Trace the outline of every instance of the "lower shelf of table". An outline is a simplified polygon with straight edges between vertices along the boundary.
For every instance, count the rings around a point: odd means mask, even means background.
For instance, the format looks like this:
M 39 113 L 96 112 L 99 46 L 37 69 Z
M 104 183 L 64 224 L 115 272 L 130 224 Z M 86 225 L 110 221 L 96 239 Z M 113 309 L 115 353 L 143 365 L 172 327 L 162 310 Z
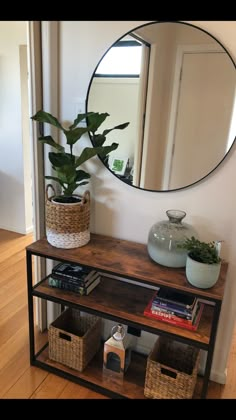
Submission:
M 125 373 L 123 379 L 117 378 L 111 371 L 111 376 L 109 376 L 103 372 L 103 348 L 102 345 L 100 351 L 95 356 L 83 372 L 79 372 L 64 365 L 49 359 L 48 350 L 48 346 L 37 356 L 35 365 L 58 374 L 83 385 L 91 388 L 108 396 L 135 399 L 141 399 L 145 398 L 144 393 L 144 387 L 147 357 L 143 355 L 133 352 L 132 353 L 130 366 Z

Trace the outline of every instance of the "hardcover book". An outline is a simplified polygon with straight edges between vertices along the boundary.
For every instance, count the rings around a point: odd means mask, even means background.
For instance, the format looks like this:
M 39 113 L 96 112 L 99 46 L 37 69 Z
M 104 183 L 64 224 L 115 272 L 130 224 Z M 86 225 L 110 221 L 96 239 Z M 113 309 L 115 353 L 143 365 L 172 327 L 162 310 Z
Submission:
M 169 303 L 174 304 L 186 309 L 192 309 L 195 303 L 197 298 L 193 296 L 187 295 L 183 293 L 171 290 L 170 289 L 160 288 L 157 292 L 156 294 L 155 301 L 160 304 L 165 304 Z
M 174 308 L 169 305 L 165 306 L 160 305 L 154 301 L 156 300 L 154 298 L 152 305 L 152 309 L 155 310 L 159 311 L 163 313 L 167 313 L 185 319 L 192 321 L 194 319 L 198 306 L 199 299 L 198 301 L 198 298 L 192 310 L 185 311 L 180 308 Z
M 144 315 L 151 318 L 168 323 L 172 325 L 173 325 L 184 328 L 189 330 L 196 331 L 199 325 L 202 313 L 204 308 L 204 304 L 199 302 L 198 305 L 197 313 L 196 313 L 194 321 L 185 320 L 174 316 L 174 315 L 162 313 L 160 311 L 152 310 L 153 297 L 148 304 L 144 311 Z
M 81 295 L 88 295 L 100 282 L 100 276 L 97 277 L 92 283 L 87 286 L 81 286 L 69 283 L 66 281 L 60 279 L 56 279 L 51 276 L 48 277 L 48 282 L 49 286 L 65 290 L 71 291 L 77 293 Z
M 57 274 L 53 272 L 51 273 L 51 277 L 55 279 L 61 280 L 65 282 L 69 283 L 73 285 L 82 286 L 86 286 L 86 287 L 94 281 L 100 275 L 96 270 L 92 270 L 89 274 L 83 273 L 85 274 L 81 273 L 80 277 L 76 278 L 71 277 Z
M 65 262 L 57 264 L 52 270 L 52 273 L 60 276 L 67 277 L 75 279 L 80 279 L 82 275 L 86 275 L 89 276 L 89 275 L 93 270 L 90 269 L 77 264 Z
M 200 304 L 197 304 L 196 307 L 196 311 L 194 316 L 192 320 L 181 317 L 178 316 L 167 312 L 163 312 L 162 310 L 154 309 L 151 305 L 150 311 L 152 314 L 157 315 L 161 318 L 166 319 L 167 319 L 179 322 L 184 325 L 194 325 L 198 312 L 200 308 Z
M 154 300 L 154 304 L 155 304 L 165 309 L 172 311 L 176 311 L 181 312 L 181 313 L 186 315 L 187 316 L 191 316 L 192 314 L 192 313 L 194 306 L 193 307 L 193 308 L 187 308 L 182 305 L 179 305 L 175 303 L 172 303 L 168 301 L 163 301 L 155 297 Z

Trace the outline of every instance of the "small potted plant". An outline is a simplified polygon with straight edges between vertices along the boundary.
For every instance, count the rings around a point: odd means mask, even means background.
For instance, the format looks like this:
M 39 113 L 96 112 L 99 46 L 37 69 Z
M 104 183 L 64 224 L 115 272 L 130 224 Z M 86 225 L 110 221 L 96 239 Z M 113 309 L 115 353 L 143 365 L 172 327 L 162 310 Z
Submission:
M 201 288 L 209 288 L 213 286 L 217 281 L 219 276 L 221 265 L 221 260 L 217 246 L 217 242 L 210 242 L 206 243 L 199 240 L 193 236 L 190 238 L 186 238 L 185 240 L 179 247 L 186 249 L 188 252 L 186 264 L 186 275 L 189 282 L 194 286 Z
M 128 126 L 129 122 L 104 130 L 101 134 L 96 131 L 110 114 L 106 113 L 99 113 L 93 112 L 78 114 L 72 125 L 67 128 L 63 127 L 56 117 L 42 110 L 30 118 L 40 123 L 47 123 L 54 126 L 62 132 L 66 139 L 66 145 L 64 146 L 55 142 L 52 136 L 43 136 L 38 139 L 42 144 L 46 144 L 54 148 L 55 152 L 50 151 L 48 156 L 53 168 L 55 175 L 45 176 L 46 179 L 52 180 L 60 185 L 61 189 L 61 194 L 57 196 L 54 189 L 50 183 L 46 189 L 46 233 L 48 242 L 52 245 L 59 248 L 73 248 L 85 245 L 90 241 L 90 232 L 89 228 L 90 218 L 90 196 L 89 191 L 85 191 L 83 196 L 75 194 L 75 190 L 79 187 L 88 184 L 90 174 L 83 169 L 80 169 L 81 165 L 93 157 L 97 155 L 102 158 L 107 157 L 110 152 L 117 149 L 119 143 L 113 143 L 110 145 L 103 145 L 106 140 L 106 136 L 113 130 L 122 130 Z M 76 156 L 73 149 L 75 145 L 85 133 L 88 133 L 93 143 L 97 147 L 86 147 L 82 148 L 80 155 Z M 53 189 L 54 195 L 49 198 L 48 193 L 49 186 Z M 85 126 L 80 124 L 84 119 L 88 124 Z

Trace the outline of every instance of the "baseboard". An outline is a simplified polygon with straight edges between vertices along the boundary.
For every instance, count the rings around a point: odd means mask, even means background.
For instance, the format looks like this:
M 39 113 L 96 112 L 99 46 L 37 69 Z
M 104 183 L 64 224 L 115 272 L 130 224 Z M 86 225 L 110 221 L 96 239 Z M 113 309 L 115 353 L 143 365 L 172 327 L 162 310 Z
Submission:
M 26 233 L 25 229 L 23 229 L 18 226 L 16 228 L 16 226 L 0 225 L 0 229 L 1 229 L 5 230 L 10 231 L 21 234 L 26 234 Z
M 28 234 L 33 232 L 33 225 L 32 225 L 25 229 L 26 228 L 22 228 L 18 226 L 17 227 L 15 226 L 0 225 L 0 229 L 1 229 L 5 230 L 10 231 L 21 234 Z
M 217 370 L 211 369 L 210 378 L 211 381 L 221 384 L 225 385 L 227 378 L 227 369 L 223 372 Z M 201 351 L 200 358 L 200 360 L 198 372 L 200 375 L 204 375 L 206 362 L 207 356 L 207 352 L 205 351 Z
M 33 225 L 29 226 L 31 227 L 26 228 L 26 234 L 32 233 L 34 229 L 33 230 Z
M 225 385 L 227 380 L 227 369 L 225 369 L 225 372 L 220 372 L 215 370 L 211 370 L 210 379 L 212 381 L 220 384 Z M 205 374 L 204 373 L 204 369 L 200 368 L 198 372 L 201 375 Z
M 226 368 L 224 373 L 215 371 L 213 370 L 211 371 L 210 380 L 212 380 L 212 381 L 220 384 L 225 385 L 227 380 L 227 370 Z

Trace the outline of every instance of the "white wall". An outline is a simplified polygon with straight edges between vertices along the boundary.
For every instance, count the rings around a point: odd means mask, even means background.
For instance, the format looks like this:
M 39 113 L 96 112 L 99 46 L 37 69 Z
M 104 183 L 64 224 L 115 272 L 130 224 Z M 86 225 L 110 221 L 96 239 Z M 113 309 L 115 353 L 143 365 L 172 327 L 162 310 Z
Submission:
M 118 156 L 120 157 L 129 158 L 130 166 L 133 166 L 134 160 L 135 143 L 137 139 L 137 113 L 139 86 L 139 79 L 135 78 L 99 78 L 94 79 L 89 93 L 88 110 L 90 112 L 94 110 L 97 112 L 107 112 L 109 115 L 102 126 L 102 130 L 109 129 L 125 122 L 130 122 L 129 126 L 124 130 L 115 130 L 108 134 L 105 144 L 103 145 L 109 145 L 115 142 L 119 144 L 118 149 L 108 155 L 110 158 Z M 125 104 L 123 98 L 125 97 L 126 99 Z
M 229 262 L 229 268 L 225 294 L 220 321 L 212 370 L 212 378 L 221 382 L 225 381 L 225 372 L 236 312 L 236 264 L 235 260 L 236 244 L 236 187 L 235 178 L 236 152 L 235 147 L 231 154 L 213 174 L 197 185 L 181 191 L 165 193 L 149 192 L 132 187 L 120 181 L 103 167 L 102 163 L 96 158 L 85 165 L 93 174 L 89 185 L 92 197 L 91 231 L 116 237 L 136 241 L 142 243 L 147 243 L 148 232 L 151 226 L 157 221 L 165 219 L 165 210 L 172 208 L 181 209 L 187 212 L 186 222 L 194 225 L 203 240 L 209 240 L 220 239 L 225 241 L 222 254 Z M 146 22 L 128 21 L 100 21 L 74 22 L 60 22 L 60 51 L 61 55 L 60 66 L 60 85 L 61 93 L 60 102 L 61 116 L 62 120 L 72 120 L 74 116 L 74 103 L 76 97 L 86 97 L 88 85 L 94 69 L 101 57 L 110 45 L 125 33 L 135 27 Z M 222 43 L 236 60 L 236 22 L 232 21 L 202 22 L 193 21 L 194 24 L 208 31 Z
M 29 103 L 28 80 L 28 74 L 27 51 L 27 45 L 20 45 L 20 68 L 21 90 L 21 109 L 22 131 L 23 157 L 24 183 L 25 210 L 25 232 L 28 233 L 32 231 L 33 229 L 32 223 L 33 219 L 32 194 L 32 188 L 31 165 L 31 156 L 32 156 L 30 144 L 30 128 L 29 123 L 30 119 L 29 110 Z
M 25 204 L 24 177 L 22 140 L 21 90 L 20 79 L 20 63 L 19 46 L 27 43 L 26 22 L 22 21 L 9 22 L 7 21 L 0 21 L 0 128 L 0 195 L 1 199 L 0 214 L 0 228 L 22 233 L 26 233 L 27 229 L 26 223 Z

